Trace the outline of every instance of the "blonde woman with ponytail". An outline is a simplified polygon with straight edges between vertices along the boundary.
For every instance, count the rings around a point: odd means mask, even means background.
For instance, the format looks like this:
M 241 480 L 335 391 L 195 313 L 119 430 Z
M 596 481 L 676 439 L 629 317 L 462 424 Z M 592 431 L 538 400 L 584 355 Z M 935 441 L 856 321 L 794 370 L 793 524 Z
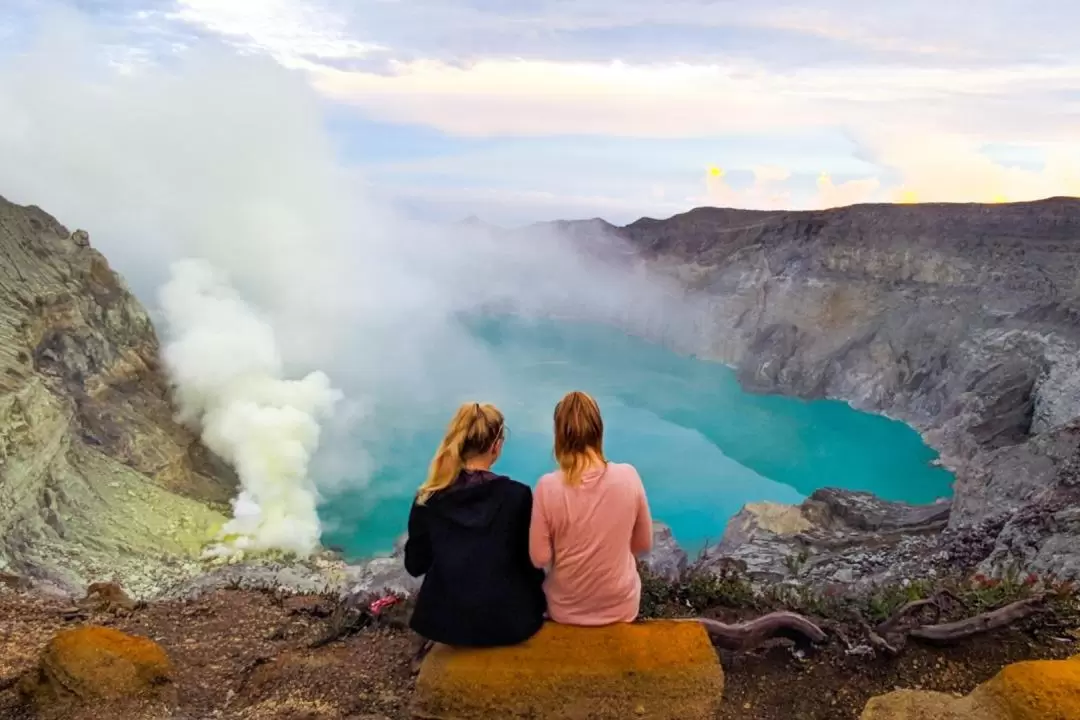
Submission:
M 558 623 L 591 626 L 633 621 L 639 613 L 641 586 L 635 557 L 652 549 L 652 520 L 642 481 L 633 465 L 608 462 L 603 452 L 603 422 L 597 402 L 584 392 L 571 392 L 560 401 L 554 411 L 554 453 L 559 469 L 542 477 L 537 485 L 533 507 L 529 546 L 531 559 L 536 567 L 548 569 L 544 586 L 549 616 Z
M 425 639 L 450 645 L 480 647 L 518 644 L 539 631 L 544 619 L 543 573 L 532 566 L 527 546 L 533 494 L 528 486 L 490 471 L 502 452 L 506 431 L 503 414 L 491 404 L 467 403 L 459 407 L 433 457 L 426 480 L 419 489 L 410 512 L 405 553 L 405 568 L 414 577 L 424 576 L 409 626 Z

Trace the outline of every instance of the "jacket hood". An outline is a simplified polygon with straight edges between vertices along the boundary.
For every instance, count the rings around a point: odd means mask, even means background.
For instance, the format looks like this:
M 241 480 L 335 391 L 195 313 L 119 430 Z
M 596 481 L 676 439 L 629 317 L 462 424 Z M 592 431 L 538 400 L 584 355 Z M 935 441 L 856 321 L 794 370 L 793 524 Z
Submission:
M 504 494 L 500 490 L 502 482 L 507 477 L 484 471 L 462 471 L 452 486 L 430 498 L 427 504 L 431 511 L 458 525 L 473 528 L 488 527 L 494 520 L 503 501 Z

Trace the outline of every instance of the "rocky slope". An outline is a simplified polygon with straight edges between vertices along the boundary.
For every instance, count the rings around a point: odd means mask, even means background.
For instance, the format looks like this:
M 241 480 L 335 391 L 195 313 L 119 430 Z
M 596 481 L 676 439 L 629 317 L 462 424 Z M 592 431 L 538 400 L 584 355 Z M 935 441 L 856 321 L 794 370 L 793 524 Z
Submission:
M 812 504 L 797 511 L 798 521 L 779 531 L 751 507 L 734 522 L 722 552 L 738 554 L 759 566 L 784 567 L 788 557 L 835 560 L 838 547 L 857 548 L 872 540 L 876 561 L 841 563 L 830 574 L 835 580 L 874 576 L 905 557 L 936 555 L 938 562 L 984 563 L 996 571 L 1013 562 L 1035 571 L 1080 578 L 1080 489 L 1077 484 L 1078 428 L 1069 424 L 1080 412 L 1080 199 L 1056 198 L 1038 202 L 1003 205 L 868 205 L 814 212 L 761 212 L 703 208 L 664 220 L 643 219 L 621 229 L 588 221 L 569 228 L 585 241 L 599 231 L 625 240 L 645 266 L 679 280 L 698 309 L 695 350 L 735 367 L 747 388 L 807 397 L 830 397 L 905 421 L 918 428 L 958 475 L 951 509 L 930 509 L 938 524 L 918 533 L 903 532 L 909 507 L 859 503 L 854 497 L 831 496 L 842 520 Z M 881 513 L 896 516 L 882 525 Z
M 198 571 L 190 559 L 224 517 L 220 513 L 236 485 L 231 472 L 207 453 L 192 433 L 174 422 L 164 377 L 158 366 L 158 341 L 147 314 L 82 231 L 71 233 L 39 208 L 15 206 L 0 197 L 0 570 L 35 578 L 41 586 L 76 592 L 88 582 L 116 577 L 135 594 L 150 593 L 157 584 Z

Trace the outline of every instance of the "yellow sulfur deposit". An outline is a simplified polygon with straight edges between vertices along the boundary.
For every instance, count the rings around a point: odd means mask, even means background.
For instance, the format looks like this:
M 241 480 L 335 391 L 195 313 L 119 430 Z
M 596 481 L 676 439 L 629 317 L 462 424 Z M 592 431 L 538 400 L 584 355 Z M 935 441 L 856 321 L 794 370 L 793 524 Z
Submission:
M 1020 662 L 1007 666 L 994 677 L 962 699 L 941 693 L 912 691 L 897 691 L 870 700 L 860 720 L 1077 720 L 1080 716 L 1080 655 L 1069 660 Z
M 172 683 L 173 669 L 169 658 L 158 644 L 147 638 L 129 635 L 111 628 L 96 626 L 87 626 L 61 632 L 53 638 L 43 652 L 38 668 L 23 679 L 21 691 L 33 698 L 40 715 L 47 717 L 65 717 L 77 708 L 129 700 L 170 701 L 174 694 Z
M 1016 663 L 1006 667 L 997 675 L 974 691 L 990 706 L 996 705 L 1001 709 L 1002 717 L 1011 720 L 1072 720 L 1080 718 L 1080 656 L 1064 661 L 1033 661 Z

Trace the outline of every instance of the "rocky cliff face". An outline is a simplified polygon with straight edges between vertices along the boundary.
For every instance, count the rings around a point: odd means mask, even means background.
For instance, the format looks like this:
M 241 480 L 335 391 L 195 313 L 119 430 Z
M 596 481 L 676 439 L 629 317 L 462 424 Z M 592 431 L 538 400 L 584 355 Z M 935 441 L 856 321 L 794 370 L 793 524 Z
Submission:
M 748 389 L 807 397 L 830 397 L 902 420 L 918 428 L 957 474 L 956 497 L 943 525 L 968 552 L 998 568 L 1013 560 L 1036 569 L 1080 577 L 1080 511 L 1071 478 L 1077 457 L 1076 430 L 1065 426 L 1080 413 L 1080 200 L 1061 198 L 1009 205 L 869 205 L 815 212 L 760 212 L 702 208 L 665 220 L 643 219 L 623 228 L 603 228 L 630 243 L 642 263 L 678 279 L 703 309 L 696 321 L 697 350 L 735 367 Z M 812 505 L 799 514 L 814 526 L 780 535 L 764 530 L 751 511 L 734 524 L 726 549 L 753 555 L 755 538 L 775 552 L 783 536 L 787 554 L 815 554 L 806 531 L 824 536 L 849 535 L 838 526 L 822 527 Z M 575 225 L 578 236 L 596 234 L 596 220 Z M 870 507 L 851 496 L 837 502 L 851 508 Z M 844 567 L 838 577 L 860 577 L 859 567 Z M 765 554 L 754 562 L 776 568 L 778 559 Z M 936 539 L 916 543 L 936 552 Z M 909 511 L 898 505 L 888 512 L 900 517 Z M 893 531 L 889 537 L 910 539 L 912 535 Z
M 165 379 L 158 365 L 158 341 L 147 314 L 81 230 L 73 234 L 38 208 L 16 206 L 0 197 L 0 568 L 67 590 L 76 590 L 89 581 L 117 578 L 138 595 L 173 576 L 197 571 L 189 560 L 223 517 L 220 513 L 236 485 L 231 472 L 207 453 L 193 434 L 173 421 Z
M 1080 200 L 1061 199 L 1013 205 L 863 206 L 807 213 L 762 213 L 701 209 L 663 221 L 641 220 L 619 231 L 653 264 L 677 275 L 691 288 L 712 301 L 703 331 L 710 354 L 737 367 L 748 388 L 805 396 L 842 398 L 861 408 L 897 416 L 928 432 L 950 459 L 959 461 L 978 451 L 1013 444 L 1072 419 L 1080 409 L 1080 375 L 1074 355 L 1080 329 Z

